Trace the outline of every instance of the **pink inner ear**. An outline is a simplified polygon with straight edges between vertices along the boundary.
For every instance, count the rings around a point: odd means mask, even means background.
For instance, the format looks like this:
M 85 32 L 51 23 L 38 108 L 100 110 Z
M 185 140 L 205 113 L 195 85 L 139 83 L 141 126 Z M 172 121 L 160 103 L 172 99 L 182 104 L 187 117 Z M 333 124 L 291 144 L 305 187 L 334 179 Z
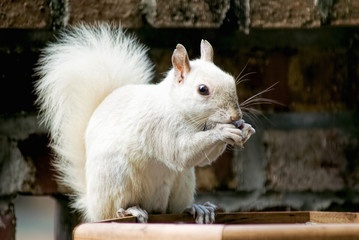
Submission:
M 179 72 L 178 83 L 182 82 L 184 78 L 184 68 L 182 66 L 178 65 L 176 65 L 176 67 Z
M 172 62 L 173 66 L 175 69 L 175 75 L 177 79 L 177 80 L 180 84 L 183 80 L 184 78 L 184 75 L 188 73 L 190 70 L 190 68 L 188 56 L 186 50 L 182 45 L 178 44 L 176 47 L 172 56 Z
M 185 78 L 184 77 L 183 75 L 184 71 L 184 68 L 181 66 L 177 65 L 177 69 L 179 70 L 181 79 Z

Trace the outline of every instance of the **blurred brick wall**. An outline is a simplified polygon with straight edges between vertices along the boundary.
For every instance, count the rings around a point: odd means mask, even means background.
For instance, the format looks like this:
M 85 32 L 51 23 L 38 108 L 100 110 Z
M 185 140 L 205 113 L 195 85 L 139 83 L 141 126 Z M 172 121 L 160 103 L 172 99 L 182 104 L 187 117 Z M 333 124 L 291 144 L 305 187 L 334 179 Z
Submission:
M 0 77 L 2 85 L 0 93 L 0 219 L 7 219 L 5 228 L 0 227 L 0 237 L 13 232 L 15 221 L 11 203 L 18 193 L 36 195 L 66 193 L 53 179 L 54 173 L 49 164 L 50 158 L 45 129 L 38 125 L 34 106 L 33 81 L 37 78 L 32 74 L 41 48 L 54 37 L 59 29 L 83 21 L 91 23 L 98 21 L 112 22 L 130 29 L 150 48 L 149 54 L 156 67 L 157 73 L 155 81 L 159 81 L 171 65 L 170 58 L 176 43 L 182 43 L 187 49 L 191 58 L 199 57 L 199 43 L 202 38 L 209 40 L 215 49 L 215 63 L 236 77 L 246 65 L 244 73 L 254 73 L 247 76 L 248 80 L 238 85 L 239 100 L 242 101 L 276 83 L 275 89 L 260 96 L 280 101 L 284 105 L 254 105 L 254 109 L 261 110 L 262 114 L 247 113 L 246 121 L 254 125 L 257 132 L 248 142 L 244 149 L 230 149 L 212 166 L 197 169 L 198 202 L 210 200 L 231 211 L 274 210 L 321 210 L 358 211 L 359 195 L 359 103 L 359 0 L 316 1 L 317 5 L 311 0 L 300 1 L 284 0 L 249 0 L 195 1 L 177 0 L 170 2 L 161 0 L 153 1 L 105 0 L 99 1 L 51 0 L 17 1 L 4 0 L 0 2 Z

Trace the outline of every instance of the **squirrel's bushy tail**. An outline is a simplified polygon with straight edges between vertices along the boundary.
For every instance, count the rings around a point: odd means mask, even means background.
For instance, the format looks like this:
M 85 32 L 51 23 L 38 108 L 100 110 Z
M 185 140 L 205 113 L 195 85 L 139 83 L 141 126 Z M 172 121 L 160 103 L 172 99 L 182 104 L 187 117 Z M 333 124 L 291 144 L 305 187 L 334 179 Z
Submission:
M 63 31 L 59 38 L 57 43 L 52 44 L 45 48 L 41 57 L 36 71 L 40 75 L 40 79 L 35 86 L 35 90 L 38 96 L 37 102 L 40 107 L 41 119 L 50 130 L 52 146 L 56 155 L 55 166 L 59 172 L 59 179 L 66 186 L 73 190 L 74 196 L 73 207 L 84 213 L 86 194 L 86 187 L 85 164 L 86 159 L 85 148 L 85 133 L 88 122 L 96 107 L 115 89 L 127 84 L 140 84 L 149 82 L 152 77 L 152 66 L 146 55 L 146 49 L 131 36 L 125 36 L 121 28 L 112 30 L 111 26 L 102 24 L 95 27 L 83 25 Z

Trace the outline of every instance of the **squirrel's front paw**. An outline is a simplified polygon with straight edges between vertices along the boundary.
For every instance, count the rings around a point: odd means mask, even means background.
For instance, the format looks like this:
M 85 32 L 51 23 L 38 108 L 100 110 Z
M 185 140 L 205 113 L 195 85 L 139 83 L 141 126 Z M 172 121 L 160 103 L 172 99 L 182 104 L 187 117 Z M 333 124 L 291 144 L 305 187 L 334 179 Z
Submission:
M 134 206 L 126 209 L 121 208 L 117 211 L 117 215 L 118 217 L 133 216 L 137 218 L 137 222 L 143 223 L 147 223 L 148 219 L 148 215 L 147 211 L 146 211 L 142 209 L 138 206 Z
M 240 146 L 239 144 L 239 146 L 243 147 L 243 144 L 249 139 L 251 135 L 255 133 L 255 129 L 249 124 L 245 123 L 243 124 L 242 133 L 242 142 Z
M 217 135 L 220 140 L 228 144 L 232 145 L 236 145 L 236 144 L 241 142 L 242 140 L 242 130 L 241 130 L 233 125 L 234 124 L 217 124 L 215 128 L 215 131 L 217 131 Z
M 218 124 L 216 125 L 216 129 L 219 133 L 218 135 L 220 140 L 221 140 L 231 145 L 236 145 L 242 147 L 243 147 L 244 143 L 249 139 L 251 135 L 255 133 L 255 129 L 249 124 L 245 123 L 242 119 L 241 125 L 239 126 L 232 124 Z

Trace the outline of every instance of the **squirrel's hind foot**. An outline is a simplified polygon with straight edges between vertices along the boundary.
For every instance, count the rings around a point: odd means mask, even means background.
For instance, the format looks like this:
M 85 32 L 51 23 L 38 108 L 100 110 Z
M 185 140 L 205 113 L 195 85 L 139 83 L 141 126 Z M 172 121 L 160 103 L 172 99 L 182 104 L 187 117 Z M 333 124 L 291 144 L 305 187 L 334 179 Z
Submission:
M 196 204 L 194 204 L 190 207 L 184 210 L 184 212 L 190 213 L 195 218 L 195 222 L 199 224 L 210 224 L 214 223 L 215 219 L 215 211 L 217 208 L 217 206 L 209 202 L 207 202 L 202 205 Z
M 148 219 L 148 215 L 147 211 L 142 209 L 138 206 L 135 206 L 128 208 L 125 210 L 124 208 L 120 208 L 117 212 L 117 215 L 118 217 L 133 216 L 137 218 L 137 222 L 143 223 L 147 223 Z

